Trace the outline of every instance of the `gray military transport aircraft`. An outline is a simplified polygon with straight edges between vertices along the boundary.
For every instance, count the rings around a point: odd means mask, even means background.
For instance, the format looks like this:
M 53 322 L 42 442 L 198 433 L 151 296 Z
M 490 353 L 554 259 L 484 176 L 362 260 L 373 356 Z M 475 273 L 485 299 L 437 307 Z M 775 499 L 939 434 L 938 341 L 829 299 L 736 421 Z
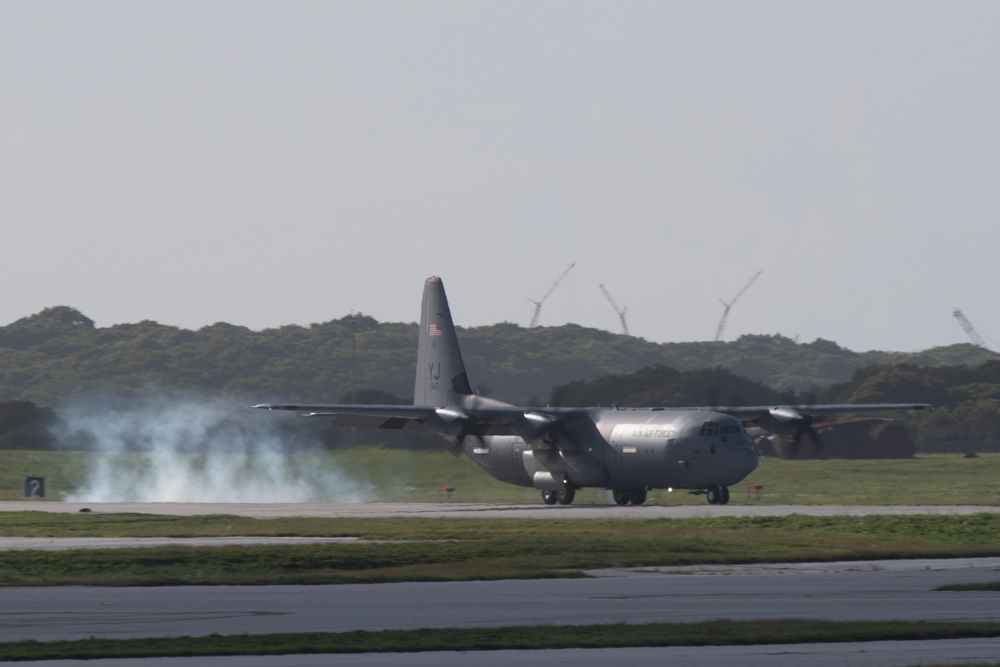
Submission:
M 814 415 L 933 408 L 925 404 L 895 404 L 673 408 L 522 407 L 474 394 L 466 372 L 442 280 L 434 275 L 424 282 L 413 405 L 302 405 L 258 404 L 254 408 L 295 411 L 309 417 L 330 418 L 338 426 L 429 431 L 444 438 L 497 480 L 540 490 L 545 504 L 572 504 L 576 489 L 587 487 L 611 488 L 616 504 L 644 504 L 648 490 L 670 488 L 705 494 L 709 503 L 724 505 L 730 500 L 728 487 L 739 482 L 756 468 L 759 460 L 743 425 L 754 425 L 772 433 L 800 438 L 811 433 Z

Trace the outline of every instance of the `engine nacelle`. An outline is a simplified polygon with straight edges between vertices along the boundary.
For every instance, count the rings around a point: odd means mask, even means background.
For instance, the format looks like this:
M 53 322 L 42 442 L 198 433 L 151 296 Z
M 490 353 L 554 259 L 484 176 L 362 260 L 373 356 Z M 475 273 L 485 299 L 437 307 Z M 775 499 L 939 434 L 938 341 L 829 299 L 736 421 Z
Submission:
M 534 411 L 528 411 L 523 414 L 523 418 L 510 424 L 510 428 L 513 433 L 521 438 L 533 448 L 548 448 L 552 446 L 555 433 L 561 426 L 560 420 L 554 416 Z
M 771 433 L 788 436 L 798 437 L 807 432 L 811 426 L 813 420 L 811 416 L 790 408 L 772 408 L 765 417 L 756 420 L 756 424 L 761 428 Z
M 423 420 L 424 427 L 439 436 L 449 441 L 454 445 L 458 445 L 463 437 L 467 435 L 470 428 L 475 423 L 475 419 L 463 410 L 456 408 L 437 408 L 434 415 Z

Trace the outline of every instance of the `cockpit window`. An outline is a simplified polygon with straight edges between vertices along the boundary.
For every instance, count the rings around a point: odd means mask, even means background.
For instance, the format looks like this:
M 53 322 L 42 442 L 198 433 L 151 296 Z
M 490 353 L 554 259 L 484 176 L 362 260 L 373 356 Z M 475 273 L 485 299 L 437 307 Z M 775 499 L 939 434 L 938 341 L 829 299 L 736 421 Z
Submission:
M 702 426 L 699 431 L 699 436 L 704 437 L 710 437 L 719 435 L 719 427 L 717 422 L 704 422 Z
M 741 423 L 725 424 L 720 425 L 718 422 L 704 422 L 700 428 L 698 434 L 701 437 L 712 437 L 721 435 L 736 434 L 743 433 L 743 428 Z

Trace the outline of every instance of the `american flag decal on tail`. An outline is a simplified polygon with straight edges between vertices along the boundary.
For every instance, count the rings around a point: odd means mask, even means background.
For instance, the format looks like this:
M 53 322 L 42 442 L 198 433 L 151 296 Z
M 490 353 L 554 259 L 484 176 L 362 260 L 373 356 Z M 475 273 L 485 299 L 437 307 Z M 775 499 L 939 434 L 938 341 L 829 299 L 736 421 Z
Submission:
M 430 336 L 439 336 L 443 334 L 436 323 L 431 323 L 429 326 L 429 332 L 428 332 Z

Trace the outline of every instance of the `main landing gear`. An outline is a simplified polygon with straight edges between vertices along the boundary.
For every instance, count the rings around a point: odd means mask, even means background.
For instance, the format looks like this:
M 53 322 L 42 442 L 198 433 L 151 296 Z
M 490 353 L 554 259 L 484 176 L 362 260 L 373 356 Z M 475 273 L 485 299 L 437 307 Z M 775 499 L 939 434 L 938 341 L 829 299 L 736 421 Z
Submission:
M 547 505 L 555 505 L 557 502 L 562 505 L 571 505 L 575 497 L 575 490 L 571 487 L 566 487 L 558 490 L 542 490 L 542 496 L 543 502 Z
M 706 488 L 706 497 L 709 503 L 715 505 L 724 505 L 728 504 L 730 497 L 730 493 L 728 487 L 717 485 Z
M 646 501 L 647 493 L 645 489 L 612 489 L 612 496 L 616 504 L 621 505 L 626 505 L 631 502 L 634 505 L 641 505 Z

